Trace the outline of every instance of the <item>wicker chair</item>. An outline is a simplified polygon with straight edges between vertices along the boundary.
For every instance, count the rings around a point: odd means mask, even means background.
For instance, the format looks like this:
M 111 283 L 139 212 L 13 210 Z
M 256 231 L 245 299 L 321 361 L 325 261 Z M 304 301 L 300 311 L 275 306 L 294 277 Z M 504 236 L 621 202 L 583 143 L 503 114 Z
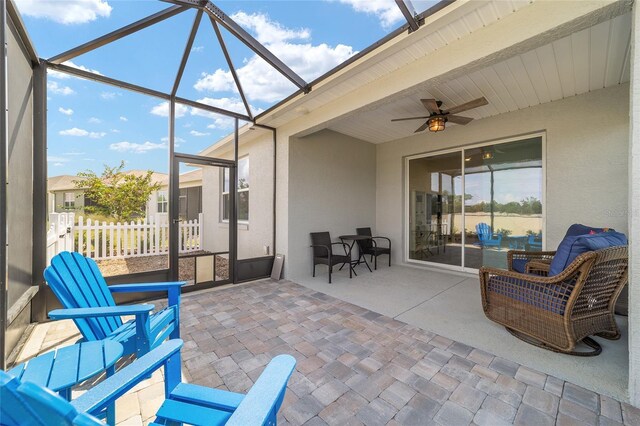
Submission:
M 331 243 L 330 232 L 315 232 L 310 234 L 312 245 L 310 246 L 313 250 L 313 271 L 312 276 L 315 277 L 316 265 L 320 264 L 327 265 L 329 270 L 329 283 L 332 283 L 332 279 L 333 267 L 337 265 L 341 265 L 340 270 L 347 264 L 349 268 L 349 278 L 352 278 L 353 268 L 351 262 L 351 249 L 349 245 L 343 242 L 337 243 Z M 333 253 L 333 245 L 341 245 L 345 251 L 344 255 Z
M 484 266 L 480 270 L 480 278 L 483 308 L 488 318 L 504 326 L 510 333 L 527 342 L 543 348 L 572 355 L 593 356 L 601 352 L 601 346 L 589 336 L 593 335 L 614 340 L 621 336 L 614 317 L 615 303 L 628 278 L 628 257 L 627 246 L 617 246 L 585 253 L 580 255 L 558 275 L 548 277 L 549 266 L 555 252 L 535 252 L 513 251 L 508 253 L 509 271 Z M 513 271 L 513 260 L 528 258 L 526 274 Z M 590 347 L 591 351 L 573 351 L 580 341 Z

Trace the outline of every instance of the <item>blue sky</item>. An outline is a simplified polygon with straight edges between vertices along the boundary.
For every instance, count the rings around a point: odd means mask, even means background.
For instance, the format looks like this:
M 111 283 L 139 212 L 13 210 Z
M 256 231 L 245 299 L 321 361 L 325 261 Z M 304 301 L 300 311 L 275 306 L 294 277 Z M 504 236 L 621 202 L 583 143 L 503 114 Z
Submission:
M 120 89 L 51 72 L 48 78 L 48 175 L 73 174 L 88 169 L 100 172 L 105 164 L 113 166 L 125 159 L 128 169 L 150 169 L 168 173 L 167 122 L 167 105 L 158 99 L 133 93 Z M 307 81 L 311 81 L 404 23 L 403 18 L 393 0 L 303 0 L 297 1 L 219 1 L 215 3 Z M 152 0 L 15 0 L 39 55 L 48 58 L 170 6 L 164 2 Z M 70 65 L 165 92 L 170 92 L 195 13 L 188 11 L 97 50 L 72 59 Z M 203 18 L 178 92 L 179 96 L 240 112 L 245 112 L 209 21 Z M 295 87 L 223 30 L 223 34 L 254 115 L 295 91 Z M 195 154 L 231 132 L 232 120 L 181 105 L 177 110 L 176 151 Z M 413 1 L 415 8 L 420 13 L 436 1 Z

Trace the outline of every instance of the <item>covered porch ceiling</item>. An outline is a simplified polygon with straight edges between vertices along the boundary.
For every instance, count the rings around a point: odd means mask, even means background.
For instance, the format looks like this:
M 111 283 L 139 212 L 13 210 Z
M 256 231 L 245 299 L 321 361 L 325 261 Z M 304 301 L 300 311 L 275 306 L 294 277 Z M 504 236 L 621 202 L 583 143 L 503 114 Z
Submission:
M 539 24 L 539 17 L 549 13 L 548 2 L 489 1 L 485 2 L 457 2 L 419 30 L 400 38 L 368 61 L 363 61 L 303 97 L 274 108 L 258 120 L 274 127 L 300 117 L 303 123 L 295 136 L 305 136 L 322 129 L 330 129 L 366 141 L 378 144 L 411 136 L 425 120 L 391 122 L 392 118 L 424 116 L 429 115 L 419 100 L 423 98 L 434 98 L 443 102 L 442 110 L 485 96 L 489 104 L 460 114 L 477 120 L 550 102 L 629 82 L 630 71 L 631 21 L 630 4 L 624 1 L 604 2 L 565 2 L 553 3 L 557 15 L 563 15 L 554 27 L 551 23 L 537 33 L 528 32 L 524 27 L 527 22 Z M 378 90 L 377 86 L 390 88 L 379 90 L 387 93 L 377 99 L 366 99 L 365 89 Z M 487 45 L 500 36 L 505 39 L 500 50 L 490 50 Z M 466 55 L 468 59 L 464 62 L 464 52 L 475 45 L 480 53 Z M 357 96 L 363 101 L 356 102 L 344 101 L 339 105 L 337 100 Z M 582 11 L 561 10 L 569 4 Z M 422 81 L 415 75 L 424 69 Z M 416 84 L 402 86 L 412 78 Z M 410 79 L 403 67 L 413 73 Z M 392 91 L 390 86 L 397 86 L 399 90 Z M 591 3 L 591 9 L 584 7 L 587 3 Z

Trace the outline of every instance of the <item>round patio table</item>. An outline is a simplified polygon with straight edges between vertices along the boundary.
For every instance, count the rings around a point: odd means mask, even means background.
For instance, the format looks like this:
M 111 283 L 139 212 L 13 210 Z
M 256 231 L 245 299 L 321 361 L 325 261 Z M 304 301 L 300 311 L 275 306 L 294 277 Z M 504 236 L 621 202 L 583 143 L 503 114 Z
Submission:
M 346 241 L 351 241 L 350 248 L 350 252 L 352 252 L 354 246 L 357 241 L 371 240 L 372 238 L 368 236 L 358 235 L 342 235 L 338 237 L 343 243 Z M 361 259 L 363 259 L 365 264 L 371 273 L 372 271 L 367 261 L 365 256 L 361 253 L 359 253 L 358 259 L 354 261 L 353 257 L 351 258 L 350 267 L 355 275 L 358 276 L 354 268 L 354 267 L 362 263 Z
M 70 401 L 72 387 L 104 371 L 110 376 L 114 371 L 115 362 L 123 355 L 123 346 L 118 342 L 107 340 L 84 342 L 57 349 L 38 356 L 9 370 L 8 373 L 14 376 L 23 382 L 31 382 L 47 388 L 58 393 L 63 397 Z

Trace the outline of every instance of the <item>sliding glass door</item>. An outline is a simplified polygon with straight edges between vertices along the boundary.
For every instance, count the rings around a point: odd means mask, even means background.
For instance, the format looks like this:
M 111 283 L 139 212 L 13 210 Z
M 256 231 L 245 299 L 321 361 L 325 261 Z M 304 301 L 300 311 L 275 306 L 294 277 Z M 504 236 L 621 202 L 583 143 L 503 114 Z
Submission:
M 540 251 L 543 245 L 543 146 L 542 135 L 522 139 L 471 147 L 433 155 L 425 155 L 408 159 L 407 187 L 408 207 L 407 260 L 477 269 L 482 266 L 507 267 L 507 250 L 514 249 Z

